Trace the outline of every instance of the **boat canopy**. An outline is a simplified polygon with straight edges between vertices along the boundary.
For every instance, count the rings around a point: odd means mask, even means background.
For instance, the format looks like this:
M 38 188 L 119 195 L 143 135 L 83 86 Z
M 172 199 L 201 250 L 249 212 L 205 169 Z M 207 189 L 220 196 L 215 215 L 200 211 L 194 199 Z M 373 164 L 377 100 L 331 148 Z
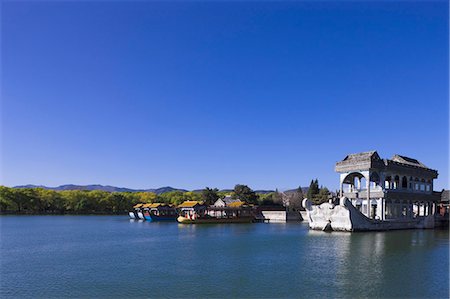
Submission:
M 139 208 L 143 206 L 143 204 L 142 204 L 137 204 L 134 206 L 132 207 L 136 209 L 137 208 Z
M 144 204 L 143 207 L 146 208 L 155 208 L 170 207 L 170 205 L 163 203 L 147 203 L 149 204 Z
M 179 207 L 177 208 L 192 208 L 199 205 L 202 206 L 204 203 L 200 201 L 186 201 L 181 204 L 177 206 Z

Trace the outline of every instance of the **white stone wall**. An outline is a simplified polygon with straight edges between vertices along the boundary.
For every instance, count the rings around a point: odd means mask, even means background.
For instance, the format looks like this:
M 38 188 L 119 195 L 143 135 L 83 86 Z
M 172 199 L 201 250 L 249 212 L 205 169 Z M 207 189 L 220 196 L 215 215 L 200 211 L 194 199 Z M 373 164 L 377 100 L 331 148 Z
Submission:
M 286 211 L 261 211 L 262 216 L 263 214 L 264 219 L 270 222 L 286 222 L 287 220 L 287 218 Z

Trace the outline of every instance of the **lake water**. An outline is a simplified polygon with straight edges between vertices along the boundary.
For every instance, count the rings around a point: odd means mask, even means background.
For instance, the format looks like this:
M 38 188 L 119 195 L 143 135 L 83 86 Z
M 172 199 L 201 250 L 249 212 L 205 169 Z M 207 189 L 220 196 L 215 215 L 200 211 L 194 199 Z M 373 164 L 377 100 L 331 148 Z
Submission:
M 1 216 L 0 220 L 1 228 L 1 259 L 0 298 L 18 297 L 51 298 L 84 297 L 222 298 L 301 297 L 327 298 L 384 297 L 447 298 L 449 293 L 449 234 L 447 230 L 419 230 L 367 233 L 329 233 L 309 231 L 306 223 L 263 224 L 182 225 L 175 223 L 154 223 L 129 221 L 126 216 Z

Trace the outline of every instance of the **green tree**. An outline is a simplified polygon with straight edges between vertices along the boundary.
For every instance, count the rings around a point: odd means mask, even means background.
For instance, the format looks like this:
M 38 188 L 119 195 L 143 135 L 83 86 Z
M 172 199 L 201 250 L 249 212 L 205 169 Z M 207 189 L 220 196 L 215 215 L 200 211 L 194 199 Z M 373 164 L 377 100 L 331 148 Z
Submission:
M 319 186 L 318 179 L 314 179 L 316 180 L 311 180 L 311 181 L 307 194 L 307 198 L 313 201 L 314 201 L 315 197 L 319 194 Z
M 275 192 L 271 192 L 269 193 L 263 194 L 259 194 L 258 204 L 261 205 L 274 205 L 275 203 L 274 199 L 276 195 L 275 196 Z
M 217 193 L 220 191 L 216 188 L 212 189 L 212 188 L 207 187 L 201 191 L 201 198 L 206 204 L 211 205 L 215 203 L 219 198 L 219 194 Z
M 0 186 L 0 211 L 15 211 L 17 210 L 17 206 L 14 201 L 14 195 L 12 189 L 4 186 Z
M 283 205 L 283 197 L 282 193 L 277 190 L 279 189 L 276 189 L 273 195 L 273 200 L 274 204 L 279 205 Z
M 138 192 L 134 194 L 136 194 L 138 198 L 138 201 L 142 203 L 153 203 L 157 201 L 157 195 L 153 192 Z
M 330 194 L 329 190 L 325 187 L 321 187 L 319 192 L 315 198 L 314 199 L 314 203 L 316 204 L 320 204 L 328 201 L 329 199 Z
M 175 191 L 166 192 L 162 194 L 158 195 L 159 201 L 169 204 L 171 204 L 178 205 L 187 200 L 187 198 L 184 193 L 184 192 L 177 190 Z
M 246 185 L 237 184 L 234 189 L 232 196 L 232 198 L 236 198 L 241 200 L 247 203 L 253 204 L 257 204 L 258 200 L 258 195 L 250 188 Z

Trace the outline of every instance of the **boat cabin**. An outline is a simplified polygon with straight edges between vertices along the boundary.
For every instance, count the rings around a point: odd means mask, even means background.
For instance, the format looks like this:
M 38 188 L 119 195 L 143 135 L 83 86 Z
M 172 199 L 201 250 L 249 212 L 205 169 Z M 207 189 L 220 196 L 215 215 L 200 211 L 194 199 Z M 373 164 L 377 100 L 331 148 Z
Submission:
M 347 197 L 357 209 L 371 219 L 385 220 L 394 219 L 410 219 L 434 214 L 436 205 L 440 198 L 440 192 L 433 192 L 433 180 L 438 177 L 438 171 L 429 168 L 419 161 L 415 159 L 395 154 L 391 159 L 381 159 L 376 151 L 375 151 L 347 155 L 342 161 L 336 163 L 335 169 L 340 175 L 340 197 Z
M 178 204 L 179 215 L 190 219 L 195 219 L 199 218 L 204 217 L 207 215 L 207 207 L 203 202 L 199 201 L 186 201 L 179 205 Z
M 207 208 L 207 214 L 212 217 L 219 218 L 230 218 L 245 217 L 249 217 L 253 216 L 252 210 L 252 206 L 247 205 L 246 203 L 239 200 L 228 203 L 226 206 L 220 205 L 214 205 Z
M 162 203 L 151 203 L 149 204 L 145 204 L 141 207 L 145 210 L 144 211 L 153 216 L 174 216 L 176 215 L 176 211 L 174 207 L 168 204 Z

